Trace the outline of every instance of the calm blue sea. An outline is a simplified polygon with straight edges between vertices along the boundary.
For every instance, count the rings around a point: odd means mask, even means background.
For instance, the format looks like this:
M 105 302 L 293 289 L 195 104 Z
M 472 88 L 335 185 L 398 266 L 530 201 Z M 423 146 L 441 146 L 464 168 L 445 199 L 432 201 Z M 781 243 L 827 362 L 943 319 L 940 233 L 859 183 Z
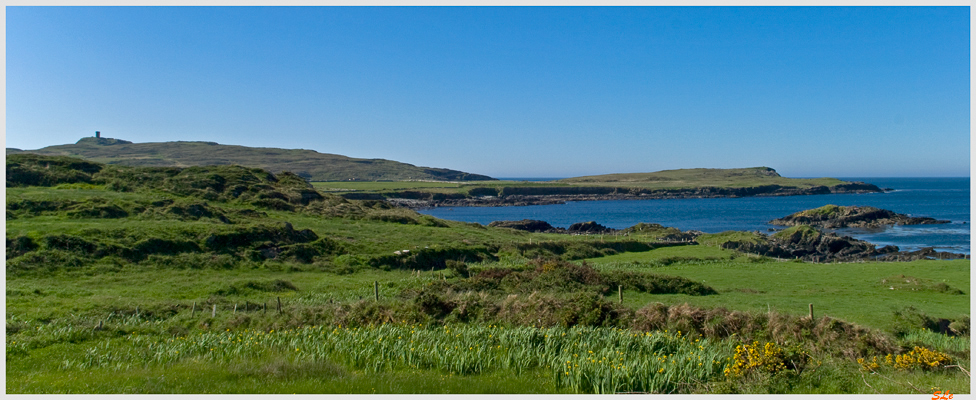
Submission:
M 849 181 L 861 181 L 896 190 L 889 193 L 702 199 L 628 200 L 571 202 L 566 204 L 513 207 L 472 207 L 436 208 L 420 212 L 444 219 L 488 224 L 493 221 L 531 219 L 546 221 L 556 227 L 567 227 L 575 222 L 594 221 L 612 228 L 622 229 L 641 222 L 656 223 L 685 230 L 698 230 L 711 233 L 733 230 L 759 231 L 766 232 L 771 228 L 782 229 L 767 222 L 796 212 L 829 204 L 848 206 L 874 206 L 913 216 L 924 216 L 953 221 L 944 225 L 898 226 L 878 231 L 843 229 L 837 232 L 880 245 L 895 245 L 904 250 L 916 250 L 923 247 L 934 247 L 938 250 L 970 254 L 970 178 L 840 178 Z

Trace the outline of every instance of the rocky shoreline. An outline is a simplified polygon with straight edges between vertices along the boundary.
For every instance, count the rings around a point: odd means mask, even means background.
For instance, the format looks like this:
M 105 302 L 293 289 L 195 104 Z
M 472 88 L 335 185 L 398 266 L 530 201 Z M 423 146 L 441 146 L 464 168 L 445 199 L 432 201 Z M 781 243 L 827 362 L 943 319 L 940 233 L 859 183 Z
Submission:
M 807 225 L 799 225 L 771 234 L 766 234 L 759 232 L 747 232 L 748 239 L 726 241 L 719 244 L 722 248 L 769 257 L 784 259 L 796 259 L 811 262 L 849 262 L 874 260 L 881 261 L 909 261 L 931 259 L 968 259 L 969 255 L 949 252 L 939 252 L 930 247 L 914 251 L 902 251 L 896 246 L 885 246 L 881 247 L 869 242 L 823 230 Z M 487 226 L 516 229 L 531 232 L 551 233 L 573 235 L 607 234 L 616 235 L 625 235 L 635 234 L 655 236 L 659 242 L 678 242 L 690 245 L 699 245 L 699 239 L 704 233 L 696 230 L 683 231 L 658 224 L 647 224 L 643 223 L 621 230 L 606 227 L 593 221 L 574 223 L 568 229 L 554 227 L 544 221 L 527 219 L 518 221 L 494 221 Z
M 824 186 L 816 186 L 808 188 L 786 187 L 777 185 L 737 188 L 706 187 L 683 189 L 656 189 L 600 187 L 518 188 L 504 188 L 502 192 L 513 194 L 476 196 L 437 196 L 429 193 L 425 197 L 418 192 L 410 192 L 408 197 L 387 197 L 386 201 L 399 206 L 414 209 L 426 209 L 440 207 L 493 207 L 516 206 L 560 204 L 576 201 L 622 200 L 713 198 L 788 196 L 829 194 L 879 193 L 884 191 L 874 185 L 861 182 L 853 182 L 830 187 Z

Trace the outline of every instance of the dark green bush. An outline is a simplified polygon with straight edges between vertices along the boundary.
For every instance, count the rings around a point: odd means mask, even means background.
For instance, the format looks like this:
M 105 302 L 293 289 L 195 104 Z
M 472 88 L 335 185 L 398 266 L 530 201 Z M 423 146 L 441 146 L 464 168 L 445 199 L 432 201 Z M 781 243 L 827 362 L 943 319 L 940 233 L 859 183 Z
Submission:
M 558 317 L 560 325 L 568 327 L 579 325 L 588 326 L 616 326 L 619 318 L 619 313 L 612 303 L 606 301 L 601 295 L 594 293 L 578 293 L 573 296 L 565 306 L 561 307 L 558 313 Z
M 242 248 L 256 248 L 266 244 L 279 245 L 285 245 L 299 243 L 309 243 L 319 238 L 313 231 L 306 229 L 299 231 L 294 229 L 290 223 L 285 223 L 271 226 L 263 225 L 239 227 L 232 231 L 216 232 L 209 235 L 204 241 L 205 245 L 209 250 L 217 252 L 235 252 Z
M 452 260 L 446 260 L 445 262 L 446 268 L 452 271 L 456 275 L 464 278 L 468 278 L 470 274 L 467 266 L 464 262 Z
M 618 271 L 605 272 L 602 276 L 603 282 L 612 289 L 620 285 L 625 289 L 654 294 L 684 294 L 698 296 L 717 294 L 714 289 L 701 283 L 693 281 L 683 277 L 659 275 L 632 271 Z
M 62 234 L 44 236 L 41 240 L 46 248 L 54 250 L 60 250 L 90 255 L 94 254 L 98 246 L 96 244 L 77 236 Z
M 8 237 L 6 240 L 6 259 L 9 259 L 20 256 L 28 252 L 35 250 L 39 247 L 31 238 L 23 235 L 21 235 L 12 239 Z

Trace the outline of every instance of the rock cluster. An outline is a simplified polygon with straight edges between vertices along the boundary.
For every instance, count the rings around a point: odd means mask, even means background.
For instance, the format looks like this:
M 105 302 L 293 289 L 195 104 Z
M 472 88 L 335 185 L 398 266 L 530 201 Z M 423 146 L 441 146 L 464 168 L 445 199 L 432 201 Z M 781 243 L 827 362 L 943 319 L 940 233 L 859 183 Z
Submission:
M 533 232 L 553 233 L 577 235 L 600 234 L 613 234 L 625 236 L 634 235 L 639 235 L 646 238 L 654 238 L 658 240 L 691 242 L 704 232 L 698 231 L 691 231 L 683 232 L 677 228 L 667 227 L 653 223 L 639 223 L 631 227 L 620 230 L 604 226 L 594 221 L 573 223 L 567 228 L 554 227 L 545 221 L 526 219 L 517 221 L 494 221 L 488 224 L 489 227 L 501 227 Z
M 548 232 L 557 230 L 555 228 L 545 221 L 525 219 L 518 221 L 494 221 L 488 224 L 489 227 L 501 227 L 533 232 Z
M 800 226 L 782 231 L 770 236 L 763 235 L 766 240 L 755 242 L 738 242 L 732 241 L 722 244 L 723 248 L 779 258 L 794 258 L 819 262 L 842 261 L 851 261 L 871 258 L 883 254 L 898 252 L 898 247 L 888 246 L 878 249 L 871 243 L 846 236 L 841 237 L 834 233 L 822 232 L 810 226 Z
M 517 221 L 494 221 L 488 224 L 489 227 L 501 227 L 533 232 L 555 233 L 568 234 L 605 234 L 617 232 L 617 230 L 603 226 L 594 221 L 573 223 L 568 229 L 554 227 L 545 221 L 525 219 Z
M 829 229 L 849 227 L 875 229 L 893 225 L 943 224 L 951 222 L 927 217 L 913 217 L 874 207 L 844 206 L 828 205 L 819 208 L 797 212 L 786 217 L 772 220 L 769 224 L 788 226 L 809 225 Z
M 847 236 L 840 236 L 831 232 L 825 232 L 808 225 L 799 225 L 768 236 L 763 234 L 760 240 L 749 242 L 730 241 L 722 244 L 723 248 L 778 258 L 792 258 L 818 262 L 839 262 L 865 260 L 894 261 L 907 261 L 925 259 L 950 259 L 965 258 L 967 255 L 944 252 L 937 252 L 930 248 L 909 252 L 901 252 L 897 246 L 886 246 L 878 248 L 874 244 Z
M 570 226 L 568 230 L 569 233 L 579 233 L 583 234 L 594 233 L 601 233 L 612 232 L 616 230 L 608 228 L 599 224 L 594 221 L 590 221 L 588 222 L 581 222 L 575 223 Z

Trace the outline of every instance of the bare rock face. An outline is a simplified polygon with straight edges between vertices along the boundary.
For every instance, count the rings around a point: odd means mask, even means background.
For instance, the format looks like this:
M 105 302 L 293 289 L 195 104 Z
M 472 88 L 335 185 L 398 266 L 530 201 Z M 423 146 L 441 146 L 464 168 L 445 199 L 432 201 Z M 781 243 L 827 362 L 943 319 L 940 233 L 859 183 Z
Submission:
M 879 228 L 887 226 L 898 225 L 945 224 L 951 221 L 939 220 L 928 217 L 913 217 L 888 210 L 871 207 L 826 205 L 822 207 L 792 214 L 786 217 L 773 220 L 769 224 L 789 226 L 806 225 L 829 229 L 849 227 L 862 228 Z

